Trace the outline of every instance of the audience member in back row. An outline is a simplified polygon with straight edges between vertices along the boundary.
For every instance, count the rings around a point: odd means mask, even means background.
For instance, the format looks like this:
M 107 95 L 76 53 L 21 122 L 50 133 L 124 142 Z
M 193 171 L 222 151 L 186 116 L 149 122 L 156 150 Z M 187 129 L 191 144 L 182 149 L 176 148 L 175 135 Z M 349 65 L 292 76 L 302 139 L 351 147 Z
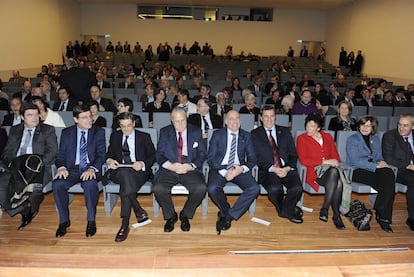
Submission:
M 58 90 L 59 100 L 54 103 L 52 110 L 55 111 L 72 111 L 74 106 L 78 105 L 77 104 L 76 100 L 70 98 L 70 94 L 69 89 L 64 87 L 60 86 Z
M 153 116 L 154 112 L 170 112 L 171 110 L 170 106 L 165 100 L 166 96 L 164 90 L 162 89 L 155 88 L 154 91 L 155 91 L 154 98 L 155 100 L 147 104 L 145 108 L 145 111 L 149 113 L 149 126 L 147 127 L 153 128 Z
M 369 88 L 365 87 L 362 90 L 361 95 L 362 93 L 362 98 L 357 104 L 358 106 L 362 106 L 371 107 L 376 105 L 377 103 L 376 99 L 375 98 L 374 92 L 371 92 L 371 90 Z
M 3 126 L 14 126 L 20 124 L 22 121 L 20 113 L 21 105 L 22 107 L 22 102 L 21 98 L 14 96 L 10 99 L 10 109 L 11 113 L 7 115 L 4 116 L 3 122 Z
M 398 168 L 397 178 L 397 182 L 407 185 L 407 191 L 406 195 L 408 215 L 406 222 L 411 231 L 414 231 L 414 156 L 413 152 L 414 146 L 413 136 L 414 120 L 414 116 L 410 114 L 402 114 L 399 119 L 397 128 L 390 130 L 383 135 L 382 142 L 382 149 L 385 162 Z
M 22 91 L 14 93 L 13 96 L 14 97 L 19 97 L 24 102 L 31 102 L 31 94 L 32 86 L 30 82 L 25 80 L 22 86 Z
M 206 99 L 211 103 L 215 103 L 216 101 L 215 97 L 211 95 L 211 89 L 210 85 L 205 84 L 201 84 L 200 88 L 199 89 L 199 95 L 194 96 L 192 100 L 192 102 L 196 104 L 197 103 L 199 99 L 204 98 L 202 99 Z
M 120 114 L 130 112 L 128 113 L 132 113 L 134 109 L 133 102 L 131 99 L 127 98 L 122 98 L 118 100 L 117 105 L 117 113 L 114 117 L 112 125 L 112 130 L 115 131 L 119 129 L 120 128 L 119 124 L 119 120 L 118 118 Z M 146 128 L 148 126 L 143 126 L 141 117 L 138 115 L 134 114 L 135 118 L 135 128 L 141 128 L 145 127 Z
M 378 123 L 377 118 L 372 116 L 367 115 L 361 117 L 357 124 L 358 128 L 358 132 L 348 138 L 346 145 L 347 162 L 353 169 L 353 173 L 352 180 L 356 182 L 367 184 L 374 188 L 378 193 L 375 201 L 374 208 L 376 212 L 376 221 L 385 232 L 394 232 L 389 224 L 392 224 L 392 214 L 395 191 L 395 176 L 393 171 L 383 159 L 380 138 L 376 134 Z
M 324 123 L 327 115 L 336 115 L 337 113 L 337 111 L 333 108 L 330 105 L 331 101 L 329 97 L 325 94 L 319 94 L 316 98 L 315 104 L 318 110 L 318 114 L 322 117 Z
M 319 113 L 315 105 L 311 102 L 312 98 L 311 91 L 308 89 L 306 89 L 301 92 L 300 101 L 296 102 L 294 105 L 292 110 L 292 114 L 297 114 L 301 115 L 306 114 L 304 115 L 315 114 Z
M 210 104 L 209 100 L 204 98 L 200 98 L 197 103 L 197 113 L 193 114 L 188 117 L 188 123 L 198 127 L 202 130 L 202 136 L 206 143 L 207 142 L 208 130 L 218 129 L 223 127 L 223 119 L 219 116 L 215 114 L 210 112 Z
M 92 121 L 93 126 L 101 127 L 103 128 L 107 127 L 107 122 L 105 118 L 99 115 L 99 104 L 98 102 L 94 100 L 91 100 L 86 103 L 86 104 L 89 108 L 91 113 Z
M 216 104 L 212 105 L 211 110 L 211 112 L 218 115 L 223 119 L 224 119 L 224 114 L 225 114 L 232 109 L 231 108 L 230 106 L 226 104 L 226 100 L 225 95 L 223 92 L 218 92 L 216 95 Z
M 244 97 L 244 101 L 245 105 L 240 108 L 239 113 L 244 114 L 254 114 L 254 125 L 257 126 L 258 126 L 259 117 L 260 113 L 260 107 L 259 109 L 256 105 L 256 97 L 251 93 L 247 93 Z
M 281 99 L 282 92 L 281 88 L 276 88 L 278 89 L 272 89 L 269 95 L 270 97 L 267 99 L 266 100 L 265 104 L 274 106 L 274 107 L 276 110 L 281 108 L 281 103 L 282 97 Z
M 308 115 L 305 121 L 305 125 L 306 133 L 302 134 L 297 137 L 297 150 L 300 162 L 306 167 L 306 181 L 315 191 L 319 191 L 319 186 L 323 186 L 325 190 L 324 202 L 320 211 L 319 219 L 324 222 L 328 222 L 328 212 L 330 205 L 333 212 L 333 222 L 337 229 L 343 230 L 345 227 L 341 219 L 340 212 L 340 207 L 342 196 L 343 185 L 338 168 L 340 161 L 340 157 L 335 145 L 333 137 L 329 134 L 321 130 L 322 126 L 322 122 L 319 115 Z
M 178 93 L 178 97 L 179 103 L 175 106 L 183 108 L 186 112 L 187 113 L 187 117 L 192 114 L 197 113 L 197 105 L 189 101 L 189 91 L 185 89 L 184 89 L 179 92 Z
M 338 105 L 337 108 L 337 112 L 338 116 L 333 118 L 330 120 L 328 129 L 330 130 L 337 131 L 355 131 L 357 128 L 356 119 L 352 117 L 351 118 L 352 110 L 352 106 L 349 102 L 345 101 L 341 101 Z
M 43 98 L 39 96 L 33 96 L 32 99 L 32 103 L 36 105 L 39 109 L 40 113 L 40 118 L 43 123 L 46 124 L 50 125 L 54 127 L 66 127 L 66 126 L 61 116 L 56 112 L 51 110 Z
M 113 103 L 113 102 L 111 99 L 103 98 L 103 93 L 99 86 L 95 85 L 92 85 L 90 88 L 90 93 L 91 99 L 98 102 L 99 106 L 99 111 L 107 111 L 111 112 L 116 113 L 117 110 Z

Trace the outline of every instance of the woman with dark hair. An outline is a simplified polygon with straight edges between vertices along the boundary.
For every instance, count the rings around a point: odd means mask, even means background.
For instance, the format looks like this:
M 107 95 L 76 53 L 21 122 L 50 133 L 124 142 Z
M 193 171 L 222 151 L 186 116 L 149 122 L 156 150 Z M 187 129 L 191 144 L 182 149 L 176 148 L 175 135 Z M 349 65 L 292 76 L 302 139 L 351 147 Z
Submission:
M 32 103 L 37 106 L 40 112 L 40 118 L 43 123 L 46 124 L 50 125 L 54 127 L 66 127 L 66 126 L 62 118 L 59 113 L 54 111 L 49 108 L 47 103 L 42 97 L 38 96 L 32 96 Z
M 240 85 L 240 79 L 238 77 L 234 77 L 233 79 L 232 77 L 232 81 L 231 90 L 233 95 L 235 90 L 236 91 L 237 91 L 241 93 L 243 90 Z
M 352 111 L 352 104 L 344 100 L 340 102 L 339 103 L 337 107 L 337 112 L 338 116 L 331 119 L 328 129 L 332 130 L 337 132 L 342 130 L 347 131 L 355 131 L 357 128 L 356 118 L 351 117 Z
M 374 205 L 376 212 L 376 220 L 384 232 L 393 232 L 390 225 L 392 222 L 392 213 L 395 191 L 395 176 L 393 171 L 383 159 L 380 138 L 376 134 L 378 121 L 376 117 L 365 115 L 359 119 L 357 124 L 358 128 L 358 132 L 348 138 L 346 145 L 347 162 L 353 169 L 352 181 L 368 184 L 379 192 Z
M 343 183 L 340 176 L 340 171 L 338 168 L 340 162 L 340 158 L 333 139 L 331 135 L 321 130 L 322 122 L 320 115 L 313 114 L 306 117 L 305 122 L 305 126 L 306 132 L 297 137 L 297 149 L 299 160 L 306 168 L 306 181 L 314 190 L 318 191 L 320 186 L 325 187 L 325 198 L 320 213 L 319 219 L 324 222 L 328 222 L 328 210 L 331 205 L 333 213 L 333 222 L 337 229 L 346 229 L 340 217 L 340 206 L 342 198 Z
M 119 115 L 123 113 L 130 112 L 132 113 L 134 108 L 133 102 L 131 99 L 127 98 L 121 98 L 118 100 L 117 107 L 117 113 L 114 117 L 113 122 L 111 128 L 115 131 L 119 129 L 120 128 L 119 123 Z M 134 114 L 135 118 L 135 128 L 142 128 L 143 126 L 142 121 L 140 116 Z
M 315 104 L 318 110 L 319 115 L 322 117 L 323 121 L 325 121 L 325 117 L 328 115 L 335 115 L 336 113 L 336 112 L 334 108 L 330 107 L 331 99 L 325 94 L 321 94 L 316 97 L 316 101 Z
M 170 112 L 171 110 L 170 106 L 169 105 L 165 100 L 166 96 L 164 90 L 160 89 L 155 89 L 154 99 L 156 99 L 152 102 L 148 103 L 145 109 L 149 114 L 149 127 L 152 128 L 153 126 L 153 113 L 156 112 Z
M 107 122 L 105 118 L 99 115 L 99 104 L 98 102 L 94 100 L 90 100 L 87 104 L 89 107 L 91 114 L 93 125 L 96 126 L 104 128 L 107 127 Z

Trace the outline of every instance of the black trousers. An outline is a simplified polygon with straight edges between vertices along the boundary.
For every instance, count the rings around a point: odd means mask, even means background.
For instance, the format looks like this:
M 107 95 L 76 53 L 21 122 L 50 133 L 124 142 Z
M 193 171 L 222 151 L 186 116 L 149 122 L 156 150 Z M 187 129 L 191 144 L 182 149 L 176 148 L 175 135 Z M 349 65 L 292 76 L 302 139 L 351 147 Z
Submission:
M 414 172 L 413 170 L 405 169 L 399 169 L 398 171 L 397 178 L 397 182 L 407 185 L 407 194 L 406 192 L 407 204 L 408 216 L 409 218 L 414 220 Z
M 120 216 L 129 218 L 131 213 L 131 208 L 136 208 L 140 207 L 139 203 L 137 199 L 137 193 L 140 188 L 145 184 L 149 177 L 147 173 L 143 171 L 137 171 L 131 168 L 119 168 L 115 170 L 111 170 L 111 180 L 116 183 L 120 185 L 121 211 Z
M 171 188 L 178 183 L 186 187 L 189 192 L 188 198 L 181 212 L 180 216 L 189 218 L 193 218 L 196 209 L 200 204 L 206 193 L 206 185 L 203 179 L 203 175 L 197 170 L 190 171 L 184 174 L 178 174 L 172 171 L 166 170 L 157 177 L 153 184 L 153 192 L 157 200 L 162 208 L 164 219 L 168 219 L 174 216 L 175 210 L 171 195 Z
M 302 185 L 297 171 L 289 171 L 285 177 L 281 178 L 272 172 L 268 172 L 264 175 L 261 183 L 265 188 L 268 193 L 268 198 L 272 204 L 276 207 L 276 210 L 282 214 L 288 216 L 293 216 L 295 211 L 296 204 L 300 199 L 302 195 L 303 191 Z M 284 198 L 284 191 L 283 186 L 287 187 L 287 192 Z
M 353 181 L 355 181 L 369 185 L 379 192 L 378 193 L 374 206 L 375 211 L 376 210 L 377 214 L 380 218 L 388 220 L 392 223 L 392 216 L 393 204 L 395 196 L 395 176 L 393 171 L 389 168 L 377 168 L 375 172 L 373 172 L 363 169 L 358 169 L 354 170 L 353 175 Z

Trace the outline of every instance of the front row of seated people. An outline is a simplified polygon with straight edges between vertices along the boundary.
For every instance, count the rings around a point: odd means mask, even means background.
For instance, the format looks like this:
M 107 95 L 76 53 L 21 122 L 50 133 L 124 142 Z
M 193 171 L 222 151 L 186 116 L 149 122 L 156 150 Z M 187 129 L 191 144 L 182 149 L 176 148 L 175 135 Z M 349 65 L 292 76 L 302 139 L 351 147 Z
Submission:
M 259 171 L 259 181 L 268 192 L 268 197 L 279 216 L 297 224 L 303 223 L 303 211 L 296 206 L 303 193 L 300 179 L 296 167 L 298 157 L 290 130 L 286 127 L 275 125 L 276 117 L 273 107 L 264 107 L 261 115 L 263 124 L 250 133 L 241 129 L 239 112 L 232 110 L 228 112 L 225 121 L 227 127 L 214 132 L 207 152 L 201 129 L 187 123 L 186 111 L 178 107 L 173 109 L 171 116 L 172 124 L 161 129 L 156 152 L 148 134 L 135 130 L 135 116 L 129 112 L 118 114 L 120 130 L 111 133 L 109 149 L 105 154 L 105 131 L 93 125 L 89 107 L 84 105 L 76 106 L 73 113 L 76 124 L 62 131 L 59 150 L 53 128 L 39 121 L 39 109 L 30 102 L 22 106 L 23 125 L 13 126 L 3 156 L 4 161 L 9 165 L 13 159 L 24 154 L 38 154 L 42 156 L 44 166 L 49 172 L 44 175 L 43 187 L 51 179 L 50 167 L 56 163 L 57 171 L 52 182 L 53 192 L 59 215 L 59 224 L 55 237 L 63 237 L 72 223 L 70 219 L 68 189 L 80 181 L 84 192 L 87 214 L 86 236 L 90 237 L 96 234 L 96 208 L 99 196 L 98 183 L 102 176 L 102 165 L 106 162 L 109 168 L 109 178 L 120 186 L 122 224 L 115 238 L 115 242 L 121 242 L 128 238 L 131 208 L 138 223 L 148 220 L 148 215 L 138 202 L 136 194 L 142 185 L 150 178 L 154 161 L 158 163 L 159 169 L 155 174 L 152 187 L 155 197 L 162 208 L 165 221 L 164 232 L 171 232 L 179 218 L 181 231 L 190 231 L 190 222 L 207 191 L 219 210 L 216 225 L 217 234 L 229 229 L 248 209 L 260 192 L 260 187 L 251 174 L 252 169 L 257 163 Z M 391 232 L 392 211 L 395 189 L 394 174 L 388 164 L 398 167 L 397 181 L 407 185 L 408 227 L 414 231 L 414 210 L 413 121 L 413 115 L 402 115 L 399 121 L 397 129 L 387 132 L 383 139 L 382 152 L 379 137 L 375 134 L 377 123 L 375 117 L 363 116 L 358 123 L 358 132 L 350 137 L 347 144 L 347 162 L 354 170 L 353 181 L 365 183 L 376 189 L 378 194 L 375 204 L 376 220 L 384 231 Z M 337 168 L 341 161 L 331 136 L 322 131 L 319 117 L 310 114 L 305 121 L 306 132 L 297 138 L 297 147 L 300 161 L 307 169 L 306 182 L 316 190 L 323 185 L 326 192 L 319 218 L 324 222 L 328 221 L 328 209 L 332 207 L 334 225 L 339 229 L 345 229 L 339 208 L 342 192 L 342 185 Z M 37 214 L 42 197 L 42 186 L 36 188 L 25 203 L 13 211 L 8 205 L 9 187 L 14 182 L 2 180 L 0 191 L 0 203 L 11 215 L 22 213 L 21 231 L 27 226 Z M 171 198 L 171 188 L 177 184 L 185 186 L 190 193 L 180 213 L 176 211 Z M 243 191 L 234 204 L 230 206 L 223 189 L 228 182 L 236 184 Z M 324 163 L 331 166 L 322 176 L 317 176 L 314 167 Z M 203 175 L 203 163 L 206 159 L 209 165 L 208 182 Z M 283 186 L 287 189 L 286 195 Z

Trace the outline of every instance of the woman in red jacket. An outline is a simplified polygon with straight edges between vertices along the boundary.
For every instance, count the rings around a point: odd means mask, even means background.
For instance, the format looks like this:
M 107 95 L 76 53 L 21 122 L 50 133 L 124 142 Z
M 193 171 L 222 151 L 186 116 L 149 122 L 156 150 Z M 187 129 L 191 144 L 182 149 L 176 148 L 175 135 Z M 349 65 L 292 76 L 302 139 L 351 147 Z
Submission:
M 318 192 L 320 185 L 325 187 L 325 196 L 323 205 L 320 211 L 319 219 L 324 222 L 328 222 L 328 211 L 330 205 L 333 211 L 333 222 L 337 229 L 346 229 L 341 219 L 339 210 L 342 198 L 342 190 L 343 186 L 340 177 L 339 172 L 337 168 L 340 162 L 340 158 L 333 139 L 330 134 L 321 131 L 322 121 L 320 115 L 309 115 L 305 120 L 305 125 L 306 133 L 302 134 L 297 137 L 297 151 L 300 162 L 307 168 L 306 173 L 306 182 Z M 318 177 L 314 167 L 321 166 L 327 170 Z

